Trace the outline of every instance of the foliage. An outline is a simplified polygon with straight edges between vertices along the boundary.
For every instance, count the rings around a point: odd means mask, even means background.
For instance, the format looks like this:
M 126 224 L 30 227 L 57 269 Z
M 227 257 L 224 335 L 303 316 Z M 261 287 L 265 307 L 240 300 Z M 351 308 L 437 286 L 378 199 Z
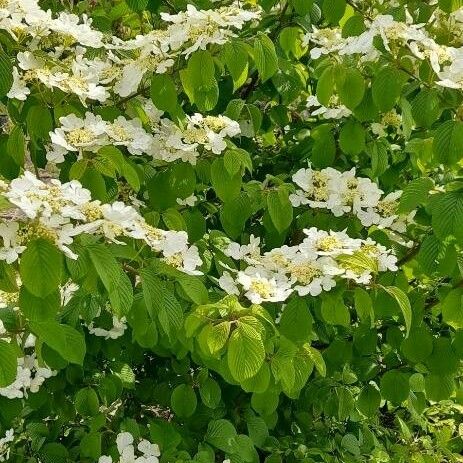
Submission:
M 463 6 L 460 1 L 370 0 L 250 0 L 241 2 L 201 0 L 115 0 L 60 2 L 53 0 L 0 0 L 0 215 L 0 461 L 25 462 L 180 463 L 463 462 L 463 188 L 461 167 L 463 156 Z

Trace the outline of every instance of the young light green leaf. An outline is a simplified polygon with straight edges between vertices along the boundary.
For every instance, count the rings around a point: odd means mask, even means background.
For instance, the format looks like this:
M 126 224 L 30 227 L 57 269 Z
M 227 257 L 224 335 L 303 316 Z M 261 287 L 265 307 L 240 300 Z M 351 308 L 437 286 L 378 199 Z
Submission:
M 21 256 L 20 265 L 20 273 L 23 285 L 34 295 L 40 298 L 44 298 L 57 289 L 61 281 L 63 270 L 63 257 L 61 253 L 55 245 L 47 240 L 40 238 L 29 242 L 27 248 Z
M 410 302 L 408 297 L 406 293 L 399 288 L 394 286 L 382 286 L 382 289 L 395 299 L 401 310 L 403 315 L 406 327 L 406 331 L 407 337 L 410 331 L 412 320 L 412 310 Z

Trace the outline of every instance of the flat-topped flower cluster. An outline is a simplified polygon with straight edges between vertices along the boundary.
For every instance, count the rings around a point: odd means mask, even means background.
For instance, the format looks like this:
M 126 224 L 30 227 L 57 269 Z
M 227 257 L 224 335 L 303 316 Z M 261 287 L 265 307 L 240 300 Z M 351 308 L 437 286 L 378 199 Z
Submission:
M 13 39 L 29 50 L 19 53 L 14 71 L 14 82 L 8 97 L 24 100 L 29 96 L 31 83 L 39 82 L 51 89 L 56 88 L 64 92 L 77 95 L 85 105 L 86 100 L 106 101 L 112 92 L 125 98 L 135 92 L 147 72 L 164 73 L 174 66 L 177 59 L 182 56 L 187 57 L 196 50 L 204 49 L 211 44 L 223 44 L 236 35 L 233 30 L 242 29 L 245 24 L 260 18 L 260 9 L 244 10 L 238 2 L 212 10 L 199 10 L 189 4 L 187 10 L 174 15 L 164 13 L 160 16 L 167 24 L 167 28 L 151 31 L 127 41 L 114 36 L 107 36 L 92 27 L 92 21 L 85 14 L 81 17 L 63 11 L 55 17 L 51 12 L 42 10 L 36 0 L 5 0 L 0 6 L 0 28 L 8 32 Z M 86 57 L 87 48 L 99 49 L 97 56 Z
M 246 245 L 231 242 L 224 250 L 224 254 L 248 266 L 243 271 L 225 271 L 219 280 L 219 284 L 228 294 L 245 295 L 252 303 L 259 304 L 263 302 L 283 302 L 295 291 L 301 296 L 318 296 L 324 291 L 329 291 L 335 287 L 338 279 L 351 280 L 358 284 L 369 285 L 377 272 L 397 271 L 397 259 L 390 250 L 370 239 L 353 239 L 344 232 L 326 231 L 312 228 L 303 230 L 306 236 L 300 245 L 293 246 L 283 246 L 264 253 L 260 247 L 260 239 L 251 235 L 250 243 Z
M 131 155 L 139 155 L 146 154 L 157 160 L 167 162 L 179 160 L 195 164 L 197 159 L 203 151 L 219 154 L 223 152 L 227 146 L 225 139 L 240 134 L 241 130 L 238 123 L 225 116 L 203 116 L 198 113 L 187 117 L 183 129 L 167 118 L 161 117 L 163 113 L 155 108 L 151 100 L 145 100 L 143 108 L 148 119 L 151 131 L 146 131 L 139 118 L 130 119 L 120 116 L 112 122 L 104 121 L 100 116 L 87 112 L 83 119 L 73 114 L 59 118 L 61 126 L 50 132 L 51 144 L 48 148 L 47 155 L 48 160 L 55 163 L 64 162 L 67 152 L 95 152 L 104 146 L 124 146 Z
M 0 460 L 1 462 L 10 460 L 9 459 L 10 453 L 10 449 L 8 444 L 14 441 L 14 429 L 10 429 L 5 432 L 5 436 L 1 438 L 0 439 Z
M 163 260 L 184 272 L 192 274 L 200 273 L 196 268 L 202 264 L 197 247 L 188 245 L 188 233 L 181 231 L 165 231 L 149 225 L 136 209 L 121 202 L 115 202 L 111 204 L 103 204 L 99 201 L 92 201 L 90 191 L 86 189 L 76 180 L 64 184 L 54 178 L 47 183 L 43 182 L 30 172 L 26 171 L 22 176 L 12 181 L 9 185 L 4 182 L 1 186 L 2 195 L 14 206 L 8 213 L 16 219 L 0 222 L 0 236 L 3 241 L 0 251 L 0 259 L 10 263 L 14 262 L 25 249 L 30 240 L 40 237 L 50 240 L 67 256 L 73 259 L 79 257 L 70 249 L 75 237 L 84 233 L 101 236 L 110 242 L 123 243 L 117 238 L 126 237 L 144 241 L 154 251 L 160 254 Z
M 340 28 L 319 28 L 313 27 L 312 31 L 305 34 L 303 40 L 303 45 L 314 44 L 310 51 L 311 59 L 317 59 L 325 55 L 348 56 L 357 56 L 361 62 L 376 62 L 383 55 L 376 40 L 380 41 L 385 51 L 396 58 L 404 48 L 409 50 L 411 57 L 420 60 L 428 60 L 438 78 L 436 84 L 440 86 L 459 89 L 463 89 L 463 48 L 440 44 L 432 35 L 432 31 L 428 31 L 425 24 L 413 24 L 413 19 L 407 11 L 406 21 L 397 21 L 390 15 L 378 15 L 372 19 L 366 19 L 364 25 L 366 30 L 357 36 L 344 37 Z M 445 15 L 445 23 L 452 23 L 452 31 L 456 27 L 459 32 L 455 37 L 461 36 L 463 32 L 463 7 L 451 14 L 451 19 L 446 15 L 439 14 L 439 9 L 434 14 L 434 18 L 426 22 L 437 28 L 437 22 L 442 22 Z
M 293 182 L 299 187 L 294 194 L 290 194 L 290 201 L 294 207 L 307 205 L 311 208 L 324 209 L 328 210 L 337 217 L 349 214 L 356 216 L 365 228 L 374 225 L 381 229 L 387 229 L 401 233 L 406 231 L 407 225 L 412 222 L 415 211 L 408 214 L 402 214 L 398 212 L 399 202 L 402 192 L 396 191 L 385 195 L 376 183 L 367 178 L 356 176 L 355 168 L 348 171 L 342 172 L 330 167 L 320 170 L 310 168 L 298 170 L 292 177 Z
M 0 389 L 0 396 L 2 396 L 10 399 L 14 399 L 27 397 L 28 393 L 37 393 L 45 380 L 55 375 L 57 373 L 44 365 L 40 365 L 35 353 L 33 353 L 17 359 L 18 363 L 16 377 L 13 383 Z
M 103 455 L 99 458 L 98 463 L 154 463 L 159 463 L 160 451 L 158 444 L 153 444 L 145 439 L 140 439 L 136 445 L 134 436 L 128 432 L 120 432 L 116 438 L 116 444 L 119 455 L 119 459 L 115 462 L 111 456 Z

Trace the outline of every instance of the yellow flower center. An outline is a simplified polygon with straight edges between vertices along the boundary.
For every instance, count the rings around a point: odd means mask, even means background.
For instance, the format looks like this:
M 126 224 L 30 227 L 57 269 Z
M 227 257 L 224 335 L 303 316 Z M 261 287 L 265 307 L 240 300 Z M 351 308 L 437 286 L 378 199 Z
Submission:
M 321 270 L 317 267 L 309 264 L 296 264 L 291 266 L 290 271 L 292 277 L 302 284 L 308 284 L 316 278 L 321 276 L 322 274 Z
M 260 280 L 253 280 L 250 286 L 251 291 L 252 291 L 257 294 L 263 298 L 267 298 L 271 296 L 272 292 L 271 291 L 271 286 L 268 282 Z
M 72 145 L 76 146 L 89 143 L 95 138 L 91 131 L 85 128 L 78 128 L 80 129 L 75 129 L 67 133 L 65 137 L 68 143 Z
M 341 242 L 337 237 L 333 236 L 327 236 L 322 238 L 317 241 L 317 248 L 320 250 L 327 252 L 341 247 Z

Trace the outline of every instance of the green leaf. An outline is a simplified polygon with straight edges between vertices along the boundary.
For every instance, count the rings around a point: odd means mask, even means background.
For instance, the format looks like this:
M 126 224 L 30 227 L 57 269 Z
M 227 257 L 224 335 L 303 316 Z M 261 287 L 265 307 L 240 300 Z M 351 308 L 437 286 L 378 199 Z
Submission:
M 141 270 L 140 275 L 142 279 L 143 296 L 149 313 L 152 319 L 157 319 L 168 336 L 172 339 L 176 332 L 180 330 L 183 324 L 183 311 L 181 306 L 170 289 L 167 288 L 166 283 L 159 279 L 155 270 L 151 268 Z
M 247 428 L 249 436 L 257 447 L 263 447 L 265 442 L 269 435 L 268 427 L 264 419 L 260 417 L 256 416 L 252 416 L 246 420 Z
M 428 200 L 430 190 L 435 186 L 433 180 L 428 177 L 423 177 L 411 181 L 404 189 L 400 199 L 398 213 L 407 213 L 415 209 L 418 205 L 423 204 Z
M 334 325 L 339 325 L 347 327 L 350 326 L 350 314 L 348 309 L 344 303 L 341 297 L 328 295 L 328 296 L 323 297 L 321 307 L 321 314 L 324 320 L 328 323 Z
M 319 102 L 323 105 L 328 107 L 330 103 L 330 100 L 334 92 L 335 86 L 335 74 L 336 66 L 327 66 L 324 70 L 317 82 L 316 93 L 317 98 Z
M 357 155 L 365 150 L 365 137 L 366 135 L 365 130 L 361 124 L 353 120 L 348 120 L 343 126 L 340 133 L 339 140 L 340 147 L 343 152 L 347 154 L 353 155 Z
M 267 36 L 262 33 L 259 33 L 254 41 L 254 56 L 255 62 L 260 78 L 263 82 L 267 80 L 275 74 L 278 69 L 278 60 L 273 42 Z
M 330 124 L 323 124 L 316 127 L 313 131 L 311 135 L 315 141 L 312 149 L 311 160 L 315 167 L 320 168 L 324 168 L 333 164 L 336 152 L 336 146 L 334 137 L 332 131 L 334 127 Z
M 442 111 L 440 105 L 439 95 L 436 89 L 431 89 L 423 88 L 416 96 L 411 103 L 412 116 L 417 126 L 430 127 L 439 117 Z
M 27 248 L 21 256 L 20 265 L 20 273 L 23 284 L 33 295 L 44 298 L 57 289 L 61 281 L 63 270 L 63 258 L 61 253 L 56 246 L 47 240 L 40 238 L 29 242 Z
M 318 350 L 307 344 L 305 344 L 304 347 L 305 350 L 313 362 L 318 372 L 322 377 L 326 377 L 326 365 L 322 355 Z
M 313 4 L 313 0 L 291 0 L 291 2 L 294 8 L 298 15 L 303 16 L 307 15 L 311 10 Z
M 8 55 L 0 48 L 0 98 L 5 97 L 10 90 L 13 83 L 13 67 L 10 59 Z
M 375 415 L 378 411 L 380 405 L 381 399 L 381 394 L 373 385 L 369 384 L 362 388 L 357 401 L 357 406 L 360 411 L 366 416 L 370 417 Z
M 232 333 L 228 344 L 227 359 L 231 374 L 236 381 L 240 382 L 250 378 L 256 375 L 264 362 L 265 352 L 262 339 L 258 331 L 251 326 L 240 321 L 237 328 Z
M 131 282 L 109 250 L 104 245 L 93 245 L 87 247 L 90 258 L 108 294 L 112 309 L 119 316 L 127 315 L 133 303 L 133 291 Z
M 218 101 L 219 91 L 218 85 L 215 76 L 215 68 L 213 59 L 211 55 L 208 51 L 200 50 L 194 53 L 190 58 L 186 69 L 180 72 L 181 79 L 184 89 L 188 96 L 191 102 L 196 104 L 201 111 L 210 111 L 215 107 Z
M 75 397 L 75 407 L 77 412 L 83 416 L 94 416 L 98 414 L 99 410 L 99 400 L 97 394 L 94 389 L 90 387 L 86 387 L 78 391 Z
M 32 321 L 28 323 L 31 331 L 43 342 L 54 350 L 64 359 L 71 363 L 82 365 L 86 352 L 86 346 L 83 334 L 70 326 L 59 323 L 55 321 Z
M 12 158 L 17 165 L 23 166 L 24 162 L 25 150 L 25 140 L 23 132 L 20 126 L 15 126 L 10 133 L 8 137 L 7 146 L 7 151 L 8 155 Z
M 463 122 L 459 121 L 447 121 L 438 126 L 433 141 L 433 153 L 435 158 L 439 163 L 448 164 L 456 164 L 463 156 Z
M 230 334 L 231 324 L 229 321 L 224 321 L 217 324 L 212 325 L 208 325 L 207 340 L 207 345 L 210 352 L 213 355 L 220 351 L 224 347 L 228 340 Z
M 433 338 L 433 347 L 431 355 L 426 359 L 425 363 L 431 373 L 439 375 L 450 375 L 455 373 L 460 366 L 460 362 L 456 355 L 449 338 L 443 337 Z
M 443 321 L 447 324 L 455 329 L 463 329 L 463 289 L 457 288 L 451 291 L 447 294 L 445 298 L 442 302 L 442 313 Z
M 197 405 L 197 398 L 195 393 L 193 389 L 190 385 L 185 384 L 181 384 L 175 388 L 172 394 L 171 399 L 171 406 L 175 414 L 182 418 L 187 418 L 193 415 L 196 409 Z
M 463 1 L 461 0 L 438 0 L 438 4 L 440 9 L 447 13 L 451 13 L 457 10 L 463 6 Z
M 134 11 L 135 11 L 139 12 L 145 10 L 149 2 L 149 0 L 126 0 L 127 5 Z
M 283 187 L 279 187 L 278 190 L 273 190 L 268 193 L 267 198 L 267 205 L 269 214 L 276 229 L 280 233 L 282 233 L 290 227 L 293 219 L 293 209 L 290 201 L 289 200 L 289 194 L 287 189 Z
M 382 289 L 395 299 L 401 310 L 403 315 L 406 327 L 406 332 L 408 337 L 411 328 L 412 318 L 412 311 L 410 302 L 408 298 L 407 294 L 397 287 L 393 286 L 382 286 Z
M 200 383 L 199 390 L 202 402 L 208 407 L 213 409 L 217 408 L 221 400 L 221 390 L 219 384 L 213 379 L 208 376 L 205 380 Z
M 356 287 L 354 293 L 355 309 L 360 320 L 363 322 L 369 321 L 371 329 L 374 325 L 375 317 L 372 300 L 368 292 L 361 288 Z
M 302 39 L 303 31 L 298 27 L 285 27 L 281 32 L 279 36 L 279 41 L 280 45 L 285 52 L 288 57 L 291 54 L 297 59 L 301 58 L 307 51 L 307 47 L 302 46 Z
M 454 392 L 455 388 L 455 380 L 453 375 L 443 376 L 434 374 L 430 374 L 425 376 L 425 388 L 426 396 L 429 400 L 438 402 L 449 399 Z
M 211 170 L 212 185 L 219 198 L 225 203 L 233 201 L 240 193 L 242 182 L 241 172 L 237 172 L 234 176 L 230 175 L 225 166 L 223 158 L 218 158 L 212 163 Z
M 352 110 L 358 106 L 362 102 L 365 92 L 365 85 L 364 78 L 358 69 L 346 69 L 342 80 L 337 82 L 336 86 L 341 102 L 348 108 Z
M 46 319 L 54 319 L 61 306 L 61 298 L 59 290 L 57 290 L 42 298 L 35 296 L 31 293 L 23 286 L 20 290 L 19 299 L 19 307 L 27 319 L 34 321 L 42 321 Z
M 224 231 L 233 239 L 237 239 L 244 229 L 246 223 L 252 214 L 251 203 L 248 195 L 242 192 L 238 197 L 231 201 L 225 203 L 220 213 L 220 218 Z
M 424 327 L 417 327 L 412 329 L 408 337 L 402 341 L 401 349 L 405 357 L 412 362 L 417 363 L 422 362 L 428 358 L 432 352 L 433 348 L 433 339 L 428 329 Z
M 69 454 L 66 448 L 63 444 L 57 443 L 46 443 L 40 450 L 40 458 L 43 463 L 68 463 Z
M 91 432 L 90 434 L 85 434 L 80 443 L 80 453 L 82 457 L 86 457 L 94 460 L 98 460 L 101 455 L 101 434 L 97 432 Z
M 431 204 L 432 222 L 433 229 L 437 237 L 443 240 L 448 236 L 455 236 L 460 242 L 463 241 L 463 193 L 456 191 L 449 191 L 451 192 L 434 195 L 433 200 Z
M 308 342 L 313 329 L 312 327 L 313 323 L 313 319 L 306 302 L 305 302 L 303 298 L 294 298 L 285 307 L 282 314 L 280 324 L 280 333 L 293 342 Z
M 27 112 L 26 119 L 27 128 L 29 134 L 40 139 L 48 138 L 49 132 L 53 130 L 53 120 L 50 111 L 47 107 L 38 105 L 34 105 L 29 108 Z
M 378 109 L 383 112 L 390 111 L 395 105 L 401 93 L 402 85 L 402 75 L 394 69 L 389 67 L 385 67 L 374 77 L 372 84 L 372 92 L 373 100 Z
M 213 420 L 209 422 L 206 434 L 204 440 L 213 446 L 227 453 L 235 453 L 236 447 L 236 441 L 237 433 L 235 428 L 230 421 L 223 419 L 216 420 Z
M 205 304 L 208 302 L 208 293 L 207 289 L 198 277 L 185 275 L 178 279 L 179 284 L 183 290 L 194 303 L 198 305 Z
M 397 370 L 388 370 L 381 378 L 381 394 L 384 399 L 389 401 L 395 405 L 399 405 L 407 399 L 409 395 L 410 388 L 408 379 L 407 375 Z
M 14 345 L 3 340 L 0 340 L 0 387 L 5 387 L 11 384 L 15 381 L 17 372 L 17 351 Z
M 177 100 L 177 90 L 171 77 L 166 74 L 153 74 L 151 81 L 150 93 L 151 99 L 156 107 L 162 111 L 166 111 L 172 114 L 175 113 L 178 105 Z
M 233 90 L 234 92 L 246 82 L 248 75 L 248 55 L 246 45 L 242 42 L 235 39 L 225 44 L 223 48 L 223 55 L 224 61 L 232 77 L 233 83 Z
M 324 0 L 322 7 L 323 14 L 327 20 L 331 24 L 338 24 L 344 15 L 347 5 L 346 0 Z

